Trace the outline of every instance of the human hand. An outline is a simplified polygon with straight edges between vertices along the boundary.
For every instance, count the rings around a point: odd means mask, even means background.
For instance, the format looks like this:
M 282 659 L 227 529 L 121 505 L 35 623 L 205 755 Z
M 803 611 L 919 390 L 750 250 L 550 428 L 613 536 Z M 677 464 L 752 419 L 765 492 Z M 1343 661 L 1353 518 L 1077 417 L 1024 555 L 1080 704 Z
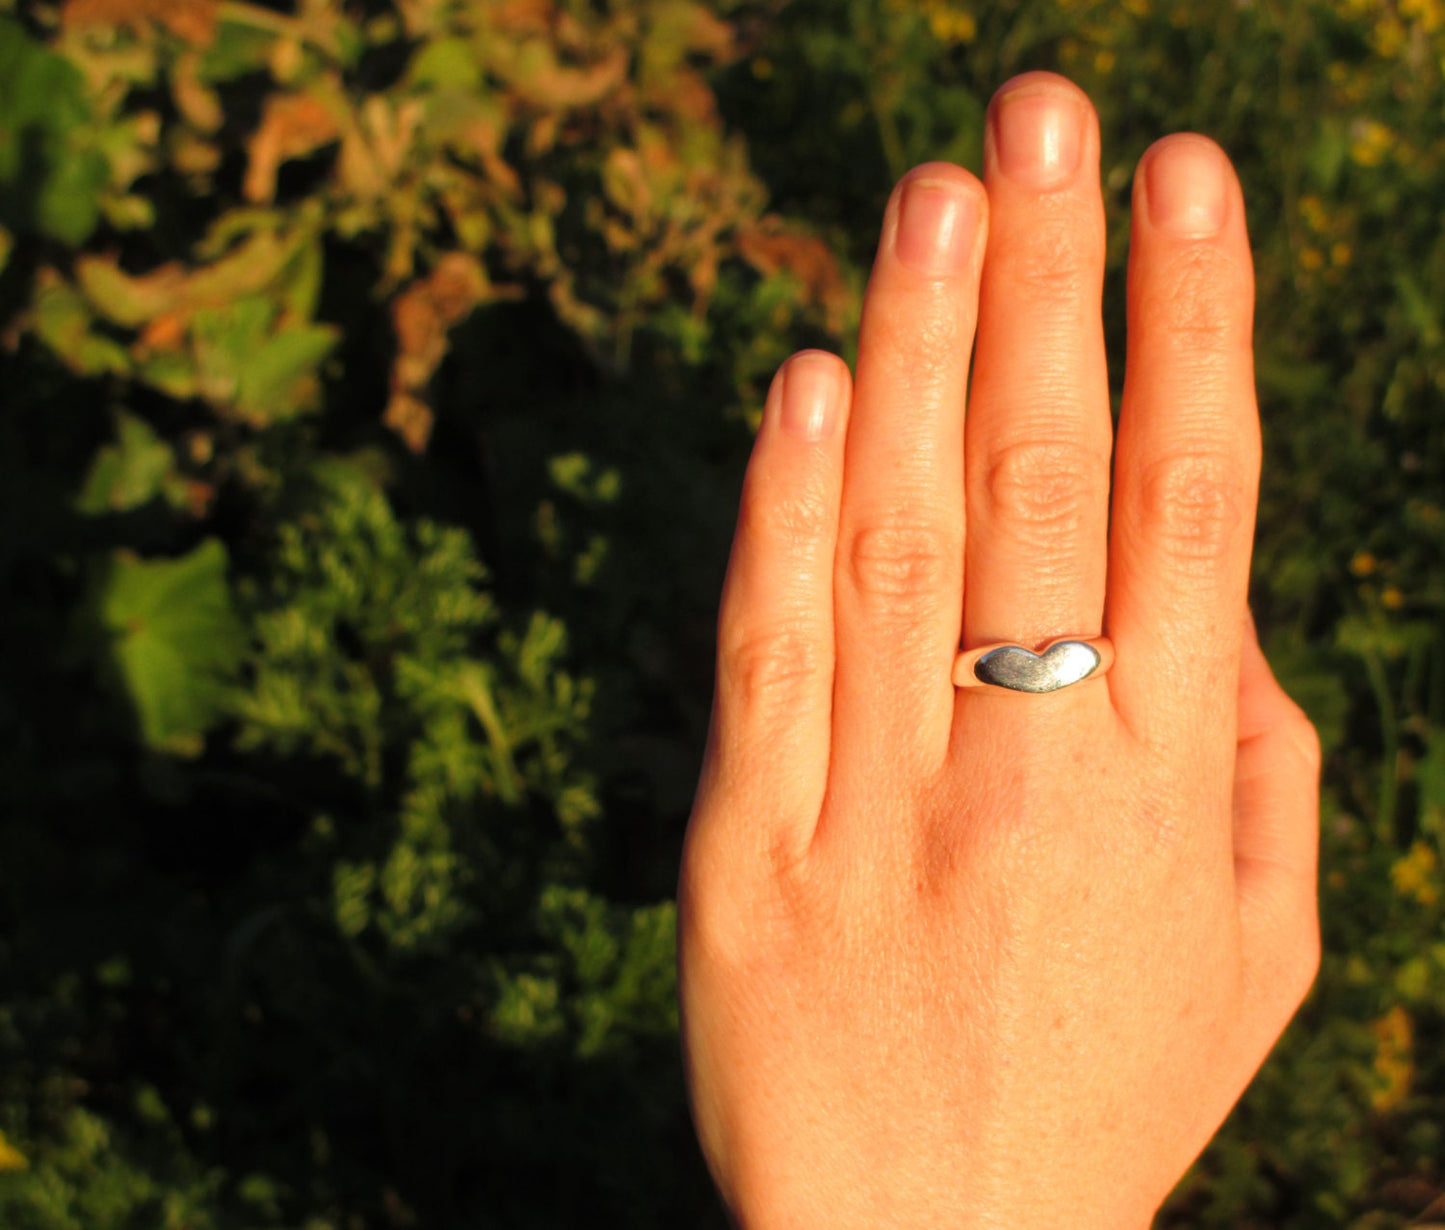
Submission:
M 814 351 L 792 357 L 774 381 L 749 469 L 721 608 L 715 716 L 679 880 L 681 997 L 690 1090 L 703 1149 L 726 1202 L 743 1227 L 1143 1227 L 1224 1118 L 1306 993 L 1319 962 L 1316 892 L 1318 746 L 1312 727 L 1274 681 L 1247 617 L 1246 594 L 1260 453 L 1251 358 L 1252 276 L 1242 196 L 1226 157 L 1207 139 L 1178 134 L 1152 146 L 1136 175 L 1129 279 L 1127 376 L 1114 442 L 1099 308 L 1105 250 L 1097 117 L 1078 88 L 1048 73 L 1011 80 L 990 105 L 984 186 L 958 167 L 931 163 L 909 173 L 891 199 L 865 305 L 855 386 L 840 360 Z M 954 688 L 950 676 L 958 647 L 1100 635 L 1118 652 L 1109 673 L 1042 696 Z

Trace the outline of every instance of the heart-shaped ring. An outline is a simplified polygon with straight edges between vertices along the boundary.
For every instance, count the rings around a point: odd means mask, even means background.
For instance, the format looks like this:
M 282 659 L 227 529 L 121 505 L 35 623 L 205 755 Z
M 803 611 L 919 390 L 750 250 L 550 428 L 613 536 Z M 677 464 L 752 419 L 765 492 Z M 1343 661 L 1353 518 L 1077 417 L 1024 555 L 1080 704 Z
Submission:
M 952 679 L 956 687 L 978 687 L 1036 694 L 1054 691 L 1105 673 L 1113 661 L 1113 647 L 1108 638 L 1063 638 L 1053 641 L 1038 653 L 1016 644 L 995 644 L 959 654 L 955 662 Z

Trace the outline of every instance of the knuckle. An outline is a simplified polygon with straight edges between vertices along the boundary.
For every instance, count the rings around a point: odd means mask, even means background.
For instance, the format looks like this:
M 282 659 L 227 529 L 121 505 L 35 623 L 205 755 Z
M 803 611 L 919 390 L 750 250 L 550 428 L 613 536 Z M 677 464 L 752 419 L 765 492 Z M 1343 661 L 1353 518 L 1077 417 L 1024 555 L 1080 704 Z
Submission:
M 1078 531 L 1107 483 L 1107 459 L 1095 456 L 1076 442 L 1027 440 L 1015 443 L 996 452 L 985 462 L 984 489 L 989 516 L 1038 532 L 1045 532 L 1051 536 Z
M 1193 247 L 1181 254 L 1162 287 L 1157 302 L 1153 305 L 1155 316 L 1167 331 L 1203 349 L 1218 351 L 1247 340 L 1252 313 L 1240 310 L 1236 264 L 1229 255 L 1211 246 Z
M 801 620 L 796 623 L 779 625 L 765 630 L 751 629 L 719 644 L 719 684 L 733 705 L 754 718 L 771 713 L 795 713 L 799 695 L 809 689 L 825 668 L 827 655 L 815 628 Z
M 956 354 L 961 340 L 959 315 L 955 305 L 947 300 L 925 306 L 925 310 L 870 317 L 865 327 L 877 343 L 876 349 L 886 354 L 906 356 L 908 361 L 891 367 L 902 387 L 912 394 L 938 389 L 957 366 Z
M 1237 464 L 1227 456 L 1193 453 L 1168 457 L 1156 462 L 1146 473 L 1142 487 L 1145 522 L 1154 538 L 1177 560 L 1213 564 L 1234 547 L 1246 518 L 1250 492 Z
M 814 474 L 797 483 L 781 484 L 765 482 L 761 476 L 750 473 L 745 483 L 738 518 L 738 537 L 780 545 L 784 550 L 802 548 L 831 535 L 836 523 L 836 505 L 830 498 L 823 476 Z
M 863 597 L 888 601 L 921 599 L 941 594 L 950 574 L 961 566 L 962 548 L 957 536 L 932 523 L 897 521 L 860 527 L 852 534 L 845 556 L 849 577 L 855 590 Z
M 1043 298 L 1052 305 L 1083 298 L 1096 279 L 1101 260 L 1093 242 L 1083 242 L 1078 220 L 1070 215 L 1049 219 L 1015 240 L 1006 253 L 1003 262 L 1007 279 L 1034 298 Z

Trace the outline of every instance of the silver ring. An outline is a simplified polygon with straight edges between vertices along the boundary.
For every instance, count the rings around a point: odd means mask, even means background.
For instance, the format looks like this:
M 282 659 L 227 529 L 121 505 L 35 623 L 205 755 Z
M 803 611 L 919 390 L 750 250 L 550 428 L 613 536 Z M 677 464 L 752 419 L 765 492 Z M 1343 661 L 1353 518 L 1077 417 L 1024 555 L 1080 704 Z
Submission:
M 955 660 L 952 676 L 954 686 L 1040 694 L 1054 691 L 1088 679 L 1102 676 L 1115 660 L 1112 643 L 1107 637 L 1083 638 L 1066 638 L 1055 639 L 1037 653 L 1018 644 L 1000 643 L 960 653 Z

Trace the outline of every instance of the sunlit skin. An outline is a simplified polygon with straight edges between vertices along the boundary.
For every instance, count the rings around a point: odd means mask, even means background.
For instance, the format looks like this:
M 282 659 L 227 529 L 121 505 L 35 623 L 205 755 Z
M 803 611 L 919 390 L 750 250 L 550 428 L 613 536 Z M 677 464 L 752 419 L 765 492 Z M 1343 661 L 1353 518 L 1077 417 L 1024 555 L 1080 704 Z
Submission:
M 1251 347 L 1253 280 L 1241 189 L 1224 153 L 1200 135 L 1166 136 L 1144 155 L 1134 181 L 1125 384 L 1117 436 L 1112 428 L 1101 317 L 1105 240 L 1098 119 L 1083 93 L 1061 77 L 1033 72 L 1006 83 L 989 107 L 983 181 L 948 163 L 916 167 L 892 193 L 866 298 L 856 374 L 825 352 L 795 354 L 774 379 L 749 468 L 721 607 L 714 721 L 681 869 L 681 993 L 691 1102 L 706 1158 L 738 1225 L 761 1228 L 1144 1227 L 1227 1114 L 1308 991 L 1319 961 L 1316 891 L 1318 743 L 1311 725 L 1275 682 L 1248 618 L 1246 597 L 1260 454 Z M 1025 645 L 1104 634 L 1118 654 L 1109 673 L 1039 697 L 952 686 L 955 653 L 1004 640 Z

